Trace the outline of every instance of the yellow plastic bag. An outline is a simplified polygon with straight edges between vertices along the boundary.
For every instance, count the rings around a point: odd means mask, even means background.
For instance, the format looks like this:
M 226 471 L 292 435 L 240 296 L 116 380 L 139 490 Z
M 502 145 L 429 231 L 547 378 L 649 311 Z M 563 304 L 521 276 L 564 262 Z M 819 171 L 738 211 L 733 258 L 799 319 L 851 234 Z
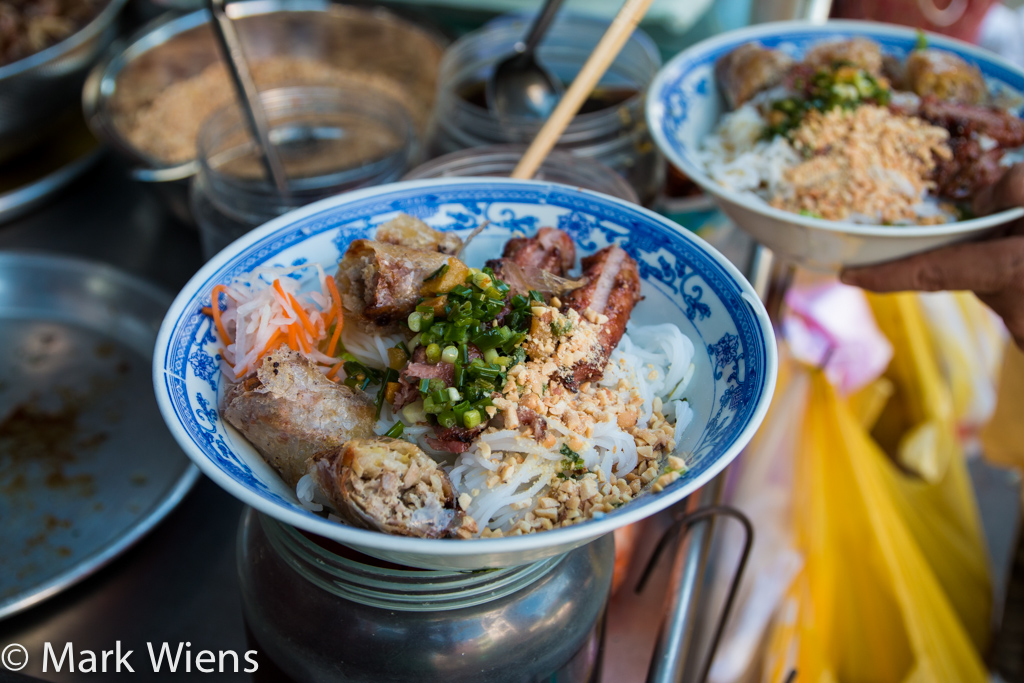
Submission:
M 872 433 L 879 445 L 905 467 L 921 476 L 905 475 L 894 470 L 885 480 L 896 508 L 977 648 L 983 652 L 989 641 L 992 593 L 980 520 L 961 445 L 958 441 L 953 382 L 945 377 L 923 310 L 920 296 L 915 294 L 869 296 L 879 326 L 893 346 L 894 354 L 883 380 L 893 384 L 893 393 Z
M 1007 348 L 999 388 L 997 404 L 993 418 L 982 432 L 983 450 L 986 458 L 995 464 L 1024 470 L 1024 390 L 1024 351 L 1011 344 Z
M 839 396 L 820 371 L 812 371 L 806 413 L 795 464 L 794 525 L 798 545 L 806 561 L 791 589 L 770 636 L 764 679 L 773 682 L 785 680 L 790 670 L 796 667 L 799 681 L 855 683 L 976 683 L 988 678 L 976 648 L 910 526 L 900 480 L 905 478 L 867 433 L 845 400 Z

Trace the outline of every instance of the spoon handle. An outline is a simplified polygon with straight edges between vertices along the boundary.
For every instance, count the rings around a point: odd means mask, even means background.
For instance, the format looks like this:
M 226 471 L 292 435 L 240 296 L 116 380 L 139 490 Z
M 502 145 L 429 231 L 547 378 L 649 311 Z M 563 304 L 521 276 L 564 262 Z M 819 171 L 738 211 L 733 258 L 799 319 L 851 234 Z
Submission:
M 261 157 L 269 177 L 275 185 L 280 195 L 287 200 L 290 196 L 286 173 L 282 162 L 270 138 L 269 132 L 270 126 L 257 89 L 251 74 L 239 37 L 231 20 L 227 15 L 225 7 L 225 0 L 208 0 L 208 5 L 213 21 L 213 32 L 221 49 L 245 119 L 261 153 Z
M 510 177 L 521 179 L 532 178 L 561 135 L 618 54 L 654 0 L 626 0 L 606 32 L 555 109 L 522 157 Z
M 545 4 L 535 18 L 524 41 L 524 47 L 521 53 L 528 54 L 533 53 L 539 43 L 547 33 L 547 29 L 554 19 L 563 1 L 564 0 L 546 0 Z

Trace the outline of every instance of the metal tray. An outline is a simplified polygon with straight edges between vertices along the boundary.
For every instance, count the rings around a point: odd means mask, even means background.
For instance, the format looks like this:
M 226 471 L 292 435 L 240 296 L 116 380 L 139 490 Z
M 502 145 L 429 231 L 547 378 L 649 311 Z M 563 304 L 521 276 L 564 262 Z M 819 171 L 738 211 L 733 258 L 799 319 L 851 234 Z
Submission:
M 159 415 L 150 382 L 151 357 L 157 331 L 171 298 L 160 290 L 108 266 L 70 258 L 6 252 L 0 254 L 0 618 L 10 616 L 53 595 L 100 568 L 138 540 L 178 504 L 197 479 L 198 471 L 178 448 Z

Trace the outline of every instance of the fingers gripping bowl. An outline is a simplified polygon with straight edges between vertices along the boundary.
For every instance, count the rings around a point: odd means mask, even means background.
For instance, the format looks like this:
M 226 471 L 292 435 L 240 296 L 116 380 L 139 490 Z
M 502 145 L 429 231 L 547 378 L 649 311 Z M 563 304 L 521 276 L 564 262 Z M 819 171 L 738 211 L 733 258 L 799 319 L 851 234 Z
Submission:
M 776 376 L 776 353 L 770 323 L 752 288 L 720 254 L 667 220 L 641 208 L 598 194 L 549 183 L 507 180 L 449 179 L 400 183 L 331 198 L 279 218 L 234 243 L 205 266 L 180 293 L 162 326 L 154 362 L 154 381 L 160 409 L 179 443 L 208 476 L 241 500 L 285 522 L 387 560 L 423 568 L 470 569 L 515 565 L 562 553 L 677 502 L 723 469 L 750 439 L 766 412 Z M 352 526 L 307 510 L 295 494 L 294 475 L 290 486 L 240 433 L 223 420 L 220 409 L 226 390 L 238 386 L 224 379 L 217 356 L 223 345 L 212 319 L 203 313 L 215 285 L 229 285 L 263 267 L 319 264 L 330 274 L 352 243 L 374 238 L 378 227 L 402 213 L 416 216 L 437 230 L 466 238 L 475 227 L 490 222 L 458 257 L 468 264 L 479 265 L 501 254 L 507 242 L 517 234 L 535 235 L 541 227 L 557 227 L 573 239 L 578 255 L 586 256 L 616 244 L 637 262 L 641 300 L 633 310 L 629 326 L 670 323 L 694 343 L 693 376 L 686 397 L 694 416 L 672 453 L 685 461 L 686 471 L 657 494 L 647 488 L 623 506 L 577 524 L 528 535 L 462 539 L 400 536 Z M 331 468 L 362 458 L 378 458 L 373 449 L 328 444 L 339 455 L 320 470 L 337 474 L 339 483 L 358 483 Z M 470 479 L 443 462 L 456 485 Z M 408 467 L 412 453 L 399 454 Z
M 779 69 L 803 69 L 837 40 L 862 46 L 871 43 L 880 66 L 864 65 L 864 76 L 880 76 L 882 87 L 892 92 L 867 107 L 843 103 L 805 120 L 848 117 L 856 125 L 865 125 L 856 117 L 882 119 L 890 129 L 913 115 L 912 124 L 919 125 L 920 117 L 949 129 L 954 163 L 960 160 L 959 150 L 981 141 L 980 161 L 1000 151 L 987 152 L 985 131 L 970 121 L 970 114 L 986 116 L 993 100 L 999 100 L 1015 128 L 1022 128 L 1019 120 L 1024 90 L 1024 72 L 984 50 L 940 36 L 922 36 L 912 29 L 867 22 L 834 21 L 819 25 L 796 22 L 772 23 L 731 32 L 695 45 L 666 64 L 651 86 L 647 115 L 654 140 L 669 159 L 713 197 L 727 215 L 752 236 L 784 258 L 819 271 L 835 271 L 843 267 L 866 265 L 897 259 L 959 241 L 980 237 L 1023 215 L 1019 208 L 979 217 L 967 217 L 931 225 L 864 224 L 852 216 L 833 221 L 817 217 L 818 211 L 802 211 L 775 197 L 776 206 L 757 194 L 721 182 L 708 162 L 711 140 L 718 137 L 730 108 L 754 94 L 743 89 L 772 69 L 767 63 L 773 58 Z M 985 98 L 968 99 L 966 93 L 939 79 L 940 89 L 927 79 L 941 70 L 933 68 L 922 76 L 918 67 L 930 59 L 955 65 L 947 71 L 951 79 L 977 76 Z M 962 108 L 967 114 L 960 132 L 979 141 L 957 139 L 957 126 L 929 115 L 928 109 Z M 907 182 L 888 166 L 874 173 L 883 192 L 899 193 Z M 935 155 L 939 167 L 922 178 L 923 184 L 938 184 L 927 192 L 943 194 L 942 152 Z M 745 56 L 758 64 L 746 67 L 747 83 L 721 78 Z M 779 171 L 784 189 L 790 192 L 801 166 L 795 157 L 793 171 Z M 914 107 L 915 91 L 929 93 L 920 97 L 921 111 L 903 112 L 906 90 Z M 825 167 L 829 154 L 816 151 L 806 160 Z M 760 93 L 762 99 L 790 85 L 791 78 Z M 890 64 L 903 71 L 904 84 L 891 77 Z M 876 132 L 864 146 L 882 148 Z M 843 69 L 851 57 L 844 55 L 832 68 Z M 795 143 L 807 130 L 786 132 Z M 927 130 L 944 136 L 946 132 L 925 124 Z M 961 196 L 967 206 L 972 189 Z M 819 170 L 811 181 L 825 177 Z

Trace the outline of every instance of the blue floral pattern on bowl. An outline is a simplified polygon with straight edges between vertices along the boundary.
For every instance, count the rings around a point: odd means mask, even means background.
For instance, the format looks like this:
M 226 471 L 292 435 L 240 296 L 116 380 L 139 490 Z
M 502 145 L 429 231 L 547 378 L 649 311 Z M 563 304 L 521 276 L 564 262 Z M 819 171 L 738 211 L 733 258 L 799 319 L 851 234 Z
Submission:
M 639 262 L 646 298 L 633 313 L 636 323 L 674 322 L 695 342 L 697 370 L 688 399 L 697 414 L 680 447 L 690 466 L 685 475 L 660 494 L 647 496 L 601 519 L 581 525 L 618 526 L 661 509 L 701 485 L 737 454 L 762 418 L 775 382 L 775 347 L 766 315 L 746 281 L 711 248 L 673 223 L 641 208 L 591 192 L 541 182 L 490 180 L 433 180 L 399 184 L 330 199 L 284 217 L 238 241 L 206 266 L 182 291 L 163 324 L 153 370 L 157 393 L 166 420 L 190 457 L 231 492 L 269 514 L 358 547 L 376 534 L 328 522 L 300 507 L 294 495 L 242 437 L 222 422 L 216 408 L 222 384 L 211 321 L 202 313 L 214 285 L 228 282 L 260 265 L 308 259 L 330 270 L 353 239 L 372 236 L 375 227 L 400 212 L 414 213 L 438 229 L 467 234 L 486 220 L 490 226 L 470 245 L 464 257 L 471 264 L 493 257 L 514 233 L 531 233 L 543 225 L 559 226 L 574 237 L 581 256 L 616 242 Z M 470 554 L 470 546 L 496 541 L 430 541 L 398 539 L 403 542 L 445 544 L 447 553 Z M 537 535 L 552 536 L 547 546 L 558 546 L 558 535 L 582 535 L 566 528 Z

